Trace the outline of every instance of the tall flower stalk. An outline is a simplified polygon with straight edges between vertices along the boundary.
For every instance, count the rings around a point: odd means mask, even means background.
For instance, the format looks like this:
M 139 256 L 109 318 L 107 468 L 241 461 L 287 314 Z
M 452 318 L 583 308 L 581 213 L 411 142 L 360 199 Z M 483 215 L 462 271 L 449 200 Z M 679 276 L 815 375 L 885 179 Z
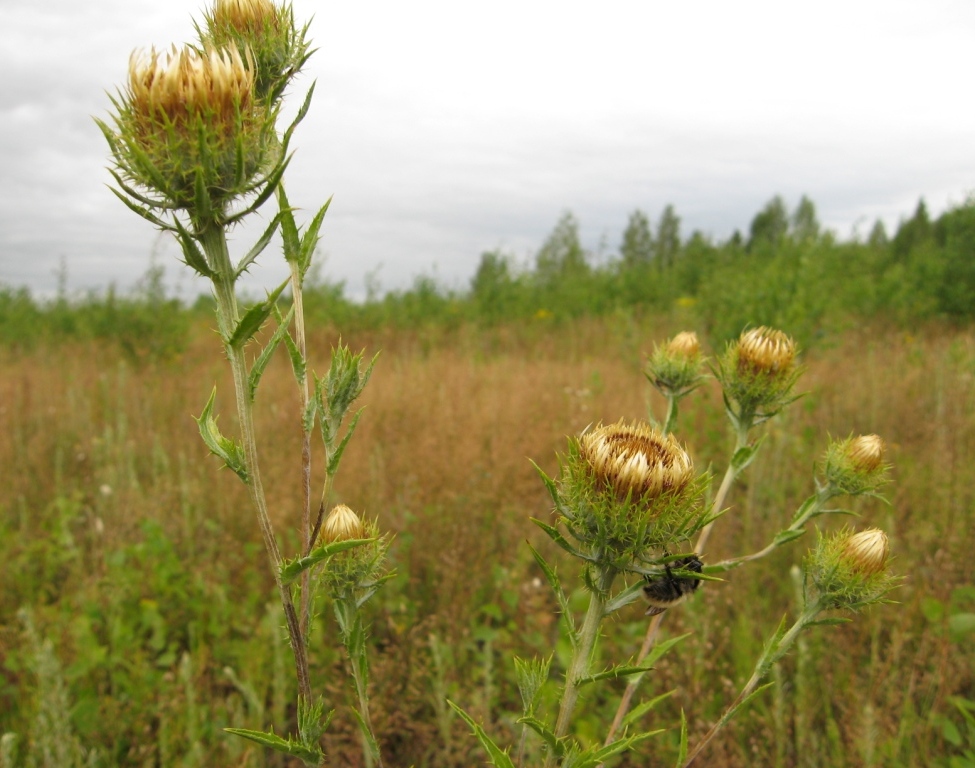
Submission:
M 333 594 L 343 643 L 349 648 L 368 763 L 382 765 L 366 702 L 365 626 L 359 609 L 384 579 L 379 576 L 387 545 L 373 523 L 358 537 L 317 537 L 342 454 L 357 424 L 358 414 L 346 423 L 349 410 L 367 382 L 372 368 L 361 369 L 362 358 L 341 346 L 334 351 L 328 373 L 311 386 L 308 370 L 302 292 L 328 203 L 301 229 L 284 190 L 284 174 L 289 165 L 291 136 L 311 105 L 312 86 L 292 123 L 279 131 L 280 108 L 288 88 L 310 55 L 306 27 L 297 27 L 290 4 L 277 5 L 269 0 L 217 0 L 197 26 L 198 42 L 165 52 L 133 53 L 126 84 L 112 100 L 113 112 L 109 121 L 97 121 L 112 151 L 114 193 L 133 211 L 178 239 L 187 265 L 212 283 L 218 333 L 232 373 L 240 436 L 226 437 L 217 426 L 215 389 L 197 421 L 206 446 L 247 485 L 286 619 L 298 687 L 298 736 L 294 739 L 246 729 L 227 729 L 316 766 L 326 761 L 319 742 L 331 716 L 313 690 L 308 661 L 311 607 L 318 588 L 357 559 L 348 550 L 361 547 L 373 570 L 367 585 Z M 272 523 L 261 472 L 253 408 L 261 379 L 276 349 L 283 344 L 288 352 L 297 385 L 302 434 L 301 467 L 302 507 L 300 515 L 301 551 L 287 560 L 282 556 Z M 279 230 L 290 276 L 263 300 L 243 311 L 237 298 L 237 281 L 267 247 Z M 265 231 L 247 253 L 235 260 L 228 247 L 227 230 L 274 198 L 278 209 Z M 312 436 L 316 422 L 320 425 L 325 455 L 325 481 L 318 519 L 312 522 Z M 252 363 L 244 350 L 269 322 L 276 328 Z M 290 287 L 291 307 L 285 314 L 279 306 L 284 291 Z

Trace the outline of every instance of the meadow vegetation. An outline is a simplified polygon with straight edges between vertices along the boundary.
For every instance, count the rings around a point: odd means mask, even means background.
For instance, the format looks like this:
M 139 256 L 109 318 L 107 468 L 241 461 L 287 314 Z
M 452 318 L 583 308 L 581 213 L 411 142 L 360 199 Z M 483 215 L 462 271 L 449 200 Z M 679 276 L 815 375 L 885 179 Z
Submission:
M 975 203 L 962 204 L 931 222 L 923 202 L 890 239 L 879 223 L 864 242 L 823 232 L 807 197 L 790 213 L 778 196 L 753 218 L 748 234 L 719 243 L 699 232 L 685 239 L 672 205 L 653 227 L 646 212 L 633 211 L 614 258 L 583 249 L 575 216 L 565 212 L 530 264 L 499 252 L 483 254 L 468 291 L 456 292 L 420 276 L 412 288 L 357 304 L 312 268 L 329 201 L 300 225 L 284 187 L 293 134 L 312 103 L 313 85 L 289 125 L 279 124 L 282 100 L 313 50 L 290 5 L 261 0 L 217 0 L 182 48 L 135 53 L 106 120 L 95 119 L 108 144 L 113 193 L 134 212 L 179 243 L 185 265 L 211 283 L 212 293 L 189 310 L 165 295 L 162 269 L 153 264 L 137 293 L 35 302 L 26 290 L 0 290 L 0 465 L 5 468 L 0 534 L 0 768 L 103 766 L 470 766 L 488 758 L 497 767 L 692 764 L 701 756 L 717 765 L 972 765 L 975 746 L 970 478 L 975 341 L 966 326 L 975 298 Z M 289 266 L 289 279 L 248 306 L 238 281 L 272 241 Z M 227 232 L 266 205 L 278 209 L 246 255 L 231 253 Z M 874 492 L 888 483 L 889 460 L 897 470 L 890 506 Z M 865 524 L 839 526 L 836 498 Z M 698 333 L 713 354 L 706 377 Z M 874 608 L 856 623 L 838 614 Z
M 0 732 L 17 732 L 22 756 L 33 733 L 36 765 L 80 764 L 91 749 L 96 765 L 284 765 L 279 758 L 220 731 L 229 724 L 260 728 L 294 718 L 290 652 L 244 487 L 205 451 L 191 418 L 213 386 L 230 386 L 209 325 L 190 316 L 182 349 L 163 356 L 130 356 L 102 338 L 74 339 L 71 344 L 3 347 L 0 386 L 0 461 L 5 477 L 0 519 Z M 689 326 L 688 307 L 666 313 L 617 312 L 561 321 L 541 315 L 517 324 L 427 323 L 418 328 L 359 328 L 343 334 L 351 348 L 383 352 L 363 402 L 367 407 L 334 495 L 396 534 L 389 555 L 396 575 L 370 604 L 374 724 L 392 765 L 470 766 L 483 760 L 468 727 L 444 703 L 455 700 L 506 743 L 515 742 L 519 698 L 510 656 L 555 653 L 554 669 L 566 663 L 568 650 L 559 638 L 557 607 L 524 540 L 558 564 L 559 552 L 529 522 L 552 509 L 528 457 L 552 475 L 565 438 L 592 423 L 641 418 L 660 404 L 641 374 L 653 343 Z M 851 624 L 813 629 L 774 669 L 774 685 L 712 742 L 707 761 L 717 765 L 970 765 L 975 677 L 971 468 L 975 455 L 975 337 L 970 330 L 932 321 L 909 333 L 878 319 L 826 336 L 805 351 L 801 390 L 809 393 L 768 427 L 762 458 L 746 471 L 704 556 L 708 560 L 762 548 L 810 490 L 810 470 L 830 436 L 874 432 L 885 437 L 894 471 L 888 506 L 869 498 L 851 503 L 891 535 L 896 571 L 906 577 L 892 604 L 872 609 Z M 666 623 L 666 635 L 693 634 L 659 662 L 643 687 L 646 696 L 677 690 L 651 714 L 651 726 L 670 728 L 615 764 L 672 763 L 681 708 L 693 712 L 692 743 L 735 695 L 775 623 L 798 607 L 791 567 L 810 544 L 809 536 L 775 553 L 761 572 L 732 572 L 725 583 L 709 583 Z M 301 500 L 298 470 L 289 459 L 300 446 L 296 396 L 283 358 L 267 372 L 257 406 L 257 430 L 265 444 L 265 475 L 286 540 Z M 678 432 L 702 467 L 726 457 L 730 444 L 719 392 L 713 381 L 684 402 Z M 333 705 L 350 702 L 333 618 L 317 615 L 310 660 Z M 631 607 L 607 634 L 599 653 L 616 660 L 634 655 L 647 624 L 641 608 Z M 621 683 L 585 696 L 579 728 L 598 739 L 618 702 Z M 325 739 L 334 764 L 359 765 L 362 757 L 354 724 L 340 712 Z M 334 330 L 312 330 L 308 357 L 322 367 L 339 337 Z M 576 583 L 569 597 L 579 607 L 586 592 Z

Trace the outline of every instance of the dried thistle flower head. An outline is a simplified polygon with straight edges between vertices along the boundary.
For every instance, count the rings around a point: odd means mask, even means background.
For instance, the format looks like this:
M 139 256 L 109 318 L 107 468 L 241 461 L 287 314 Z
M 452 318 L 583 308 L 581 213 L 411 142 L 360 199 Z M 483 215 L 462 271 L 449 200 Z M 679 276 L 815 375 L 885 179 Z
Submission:
M 366 538 L 366 528 L 359 516 L 347 505 L 339 504 L 330 511 L 323 524 L 320 536 L 320 541 L 325 544 L 356 539 Z
M 144 122 L 147 132 L 161 119 L 167 120 L 176 131 L 184 133 L 195 127 L 194 120 L 202 115 L 221 128 L 233 127 L 239 111 L 249 109 L 253 96 L 254 76 L 236 49 L 218 51 L 214 49 L 201 53 L 191 48 L 176 49 L 175 45 L 164 58 L 153 48 L 150 52 L 136 51 L 131 55 L 129 65 L 129 102 L 135 119 Z
M 879 436 L 872 434 L 854 437 L 831 443 L 826 452 L 824 474 L 832 492 L 853 495 L 873 492 L 888 479 L 887 472 L 888 468 L 885 463 L 886 445 Z
M 872 472 L 880 468 L 884 462 L 886 446 L 883 440 L 875 434 L 857 436 L 851 441 L 847 449 L 847 453 L 853 466 L 858 470 L 865 472 Z
M 667 352 L 672 356 L 678 356 L 688 358 L 697 357 L 700 352 L 700 346 L 696 333 L 687 331 L 676 334 L 666 345 Z
M 885 571 L 889 554 L 889 544 L 887 535 L 881 530 L 876 528 L 871 528 L 852 535 L 844 542 L 841 555 L 850 568 L 864 575 L 869 576 Z
M 663 345 L 655 348 L 648 361 L 647 376 L 651 383 L 664 394 L 679 397 L 687 394 L 699 385 L 705 378 L 700 374 L 702 363 L 700 353 L 700 346 L 697 335 L 693 332 L 685 332 L 679 333 Z
M 745 332 L 736 341 L 731 343 L 717 365 L 715 373 L 723 388 L 727 399 L 738 404 L 738 418 L 748 422 L 750 426 L 772 416 L 793 400 L 791 392 L 801 372 L 797 362 L 798 351 L 795 342 L 784 332 L 762 326 Z
M 818 545 L 807 558 L 804 568 L 816 587 L 820 604 L 825 608 L 841 608 L 856 610 L 873 603 L 881 602 L 886 594 L 896 585 L 896 578 L 888 574 L 889 545 L 887 535 L 882 531 L 875 528 L 856 533 L 847 527 L 830 536 L 821 536 Z
M 744 372 L 753 372 L 772 373 L 788 370 L 795 360 L 797 350 L 794 341 L 782 331 L 761 326 L 743 333 L 737 343 L 738 368 Z
M 179 209 L 194 211 L 202 220 L 221 215 L 232 200 L 253 190 L 256 177 L 280 149 L 274 129 L 274 115 L 256 101 L 254 69 L 248 53 L 243 54 L 235 47 L 198 49 L 173 47 L 168 53 L 136 51 L 130 58 L 127 86 L 114 101 L 114 127 L 98 122 L 113 151 L 119 184 L 141 206 L 146 204 L 164 211 Z M 132 187 L 148 190 L 156 199 L 141 193 Z
M 682 491 L 693 479 L 693 467 L 690 457 L 672 436 L 659 434 L 646 424 L 626 424 L 622 422 L 598 427 L 583 434 L 579 441 L 581 456 L 591 469 L 597 481 L 606 487 L 612 488 L 620 498 L 644 498 Z
M 205 14 L 205 30 L 197 28 L 203 45 L 234 46 L 252 51 L 256 69 L 256 92 L 259 99 L 273 103 L 280 99 L 288 83 L 301 68 L 310 54 L 306 34 L 307 28 L 297 29 L 290 4 L 277 5 L 269 0 L 216 0 L 212 10 Z
M 231 26 L 241 31 L 259 29 L 267 25 L 277 25 L 278 18 L 275 6 L 270 0 L 216 0 L 212 15 L 214 22 Z

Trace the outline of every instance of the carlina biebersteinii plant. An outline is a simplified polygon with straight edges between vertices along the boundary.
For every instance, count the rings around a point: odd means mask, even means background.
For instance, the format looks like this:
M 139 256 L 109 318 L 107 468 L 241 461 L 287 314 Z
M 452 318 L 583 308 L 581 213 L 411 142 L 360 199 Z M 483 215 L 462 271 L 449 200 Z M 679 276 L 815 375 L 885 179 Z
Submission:
M 302 300 L 303 281 L 312 263 L 328 202 L 303 227 L 298 227 L 282 181 L 291 159 L 289 148 L 294 131 L 309 109 L 313 85 L 289 126 L 278 129 L 282 99 L 311 53 L 304 28 L 296 26 L 291 6 L 263 0 L 217 0 L 196 26 L 198 41 L 166 52 L 136 52 L 130 57 L 127 82 L 111 100 L 113 111 L 108 121 L 97 121 L 111 149 L 114 193 L 132 210 L 179 241 L 186 264 L 212 283 L 219 336 L 233 375 L 240 437 L 222 435 L 215 412 L 216 388 L 197 421 L 205 445 L 247 485 L 284 612 L 297 677 L 297 737 L 281 738 L 272 731 L 226 729 L 316 767 L 326 762 L 320 740 L 333 715 L 313 692 L 308 663 L 311 607 L 320 588 L 333 600 L 341 638 L 349 654 L 359 705 L 353 711 L 362 734 L 366 766 L 383 765 L 365 697 L 368 668 L 365 656 L 366 631 L 360 608 L 386 579 L 382 568 L 389 539 L 346 507 L 324 516 L 343 453 L 357 423 L 358 413 L 346 424 L 346 416 L 368 381 L 373 366 L 361 370 L 362 357 L 339 345 L 325 376 L 309 381 Z M 301 548 L 291 559 L 282 557 L 274 527 L 261 475 L 254 409 L 261 379 L 277 347 L 286 347 L 299 394 L 296 416 L 303 434 L 300 473 L 303 502 L 300 516 Z M 244 311 L 237 298 L 236 283 L 268 246 L 279 229 L 290 276 L 264 299 Z M 237 259 L 232 257 L 227 236 L 230 228 L 275 197 L 278 211 L 252 248 Z M 324 451 L 324 484 L 317 519 L 313 519 L 311 434 L 319 423 Z M 291 303 L 285 314 L 278 300 L 290 285 Z M 263 348 L 253 356 L 244 350 L 264 338 Z M 267 323 L 275 327 L 268 335 L 258 335 Z
M 759 682 L 768 674 L 773 664 L 784 656 L 803 630 L 812 626 L 844 623 L 851 620 L 841 616 L 819 617 L 826 611 L 843 611 L 858 612 L 872 605 L 887 602 L 887 595 L 900 581 L 888 571 L 889 553 L 888 537 L 881 529 L 873 528 L 856 533 L 847 527 L 830 535 L 820 535 L 817 546 L 808 554 L 803 564 L 803 607 L 799 617 L 787 631 L 784 618 L 772 640 L 768 642 L 749 679 L 735 700 L 683 762 L 684 768 L 688 768 L 716 734 L 742 706 L 773 682 L 759 688 Z
M 674 437 L 663 434 L 644 423 L 623 421 L 608 425 L 597 425 L 570 441 L 557 480 L 539 471 L 555 503 L 556 525 L 534 521 L 559 547 L 573 555 L 582 565 L 582 581 L 589 594 L 589 605 L 581 626 L 576 627 L 566 594 L 555 570 L 533 547 L 534 556 L 554 591 L 564 619 L 572 651 L 554 724 L 537 712 L 537 696 L 524 695 L 525 711 L 519 722 L 543 740 L 545 765 L 597 765 L 649 738 L 660 731 L 634 731 L 605 745 L 583 743 L 569 733 L 582 688 L 598 681 L 632 675 L 650 668 L 626 663 L 601 671 L 593 671 L 594 651 L 603 620 L 643 596 L 645 576 L 667 572 L 670 578 L 700 580 L 708 577 L 684 567 L 688 556 L 676 553 L 709 521 L 701 501 L 706 478 L 696 476 L 690 456 Z M 514 766 L 514 762 L 469 715 L 452 702 L 498 766 Z M 538 678 L 548 674 L 550 660 L 541 662 L 516 661 L 520 690 L 536 691 Z M 534 764 L 525 754 L 527 741 L 522 735 L 518 765 Z M 614 592 L 616 579 L 628 573 L 638 578 Z

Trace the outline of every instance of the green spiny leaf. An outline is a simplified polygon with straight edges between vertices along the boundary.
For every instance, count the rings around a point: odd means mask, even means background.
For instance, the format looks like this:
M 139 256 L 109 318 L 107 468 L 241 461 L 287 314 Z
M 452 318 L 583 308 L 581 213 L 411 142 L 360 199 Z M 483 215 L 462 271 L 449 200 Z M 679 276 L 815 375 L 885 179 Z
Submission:
M 174 218 L 174 224 L 177 230 L 176 235 L 183 251 L 185 263 L 202 276 L 212 279 L 215 275 L 208 263 L 204 254 L 191 234 L 182 224 L 178 218 Z
M 361 408 L 353 417 L 345 434 L 339 444 L 332 453 L 328 456 L 327 467 L 328 474 L 333 477 L 337 473 L 338 467 L 345 449 L 356 427 L 363 410 Z
M 552 751 L 558 758 L 562 758 L 565 754 L 568 740 L 564 738 L 559 738 L 555 734 L 545 723 L 534 717 L 530 716 L 518 718 L 517 722 L 527 726 L 542 738 Z
M 774 546 L 782 546 L 805 535 L 805 529 L 801 529 L 797 530 L 784 530 L 777 533 L 773 541 Z
M 238 324 L 231 337 L 227 342 L 229 346 L 235 349 L 239 349 L 245 344 L 258 332 L 265 321 L 270 315 L 281 293 L 290 281 L 289 277 L 269 295 L 266 300 L 257 304 L 250 308 Z
M 219 431 L 213 411 L 216 393 L 215 386 L 210 397 L 200 417 L 196 419 L 204 442 L 213 454 L 217 456 L 245 483 L 249 482 L 245 456 L 242 447 L 234 441 L 223 436 Z
M 642 665 L 619 665 L 607 670 L 578 679 L 576 683 L 580 686 L 607 679 L 616 679 L 638 674 L 642 674 L 654 668 L 649 665 L 644 664 Z
M 282 583 L 287 585 L 293 582 L 301 573 L 337 553 L 375 541 L 375 537 L 367 539 L 351 539 L 329 543 L 315 548 L 306 556 L 284 561 L 281 566 L 280 573 Z
M 288 330 L 294 311 L 293 305 L 286 316 L 282 318 L 278 312 L 277 316 L 278 326 L 268 343 L 256 359 L 250 371 L 248 387 L 249 397 L 252 402 L 255 400 L 257 388 L 265 370 L 277 347 L 284 338 L 290 338 Z
M 312 256 L 319 240 L 319 232 L 325 215 L 333 198 L 330 197 L 323 206 L 317 213 L 308 226 L 302 238 L 298 261 L 301 269 L 301 274 L 304 275 L 310 265 Z
M 644 660 L 643 664 L 654 664 L 676 645 L 691 635 L 693 633 L 686 633 L 681 635 L 670 638 L 656 644 Z
M 272 220 L 267 228 L 255 244 L 240 262 L 237 266 L 234 274 L 235 278 L 240 277 L 266 248 L 270 242 L 281 221 L 279 213 Z
M 568 635 L 573 648 L 577 646 L 578 638 L 568 601 L 555 570 L 548 564 L 542 556 L 530 543 L 530 549 L 536 561 L 540 566 L 554 593 L 568 628 Z
M 594 558 L 584 554 L 571 545 L 555 527 L 531 517 L 531 521 L 539 527 L 559 546 L 570 554 L 578 558 L 589 561 L 595 562 Z
M 226 732 L 240 736 L 255 742 L 263 746 L 299 759 L 311 766 L 321 766 L 324 762 L 324 755 L 319 747 L 310 748 L 289 738 L 283 739 L 272 732 L 265 732 L 245 729 L 231 728 L 224 728 Z
M 646 714 L 655 708 L 657 704 L 666 699 L 675 693 L 675 689 L 660 695 L 633 708 L 623 719 L 622 724 L 625 728 L 639 720 Z
M 514 763 L 508 755 L 506 751 L 502 750 L 486 733 L 481 726 L 476 723 L 466 712 L 453 702 L 448 699 L 447 702 L 450 707 L 454 709 L 471 728 L 490 758 L 491 764 L 499 768 L 515 768 Z
M 362 715 L 357 709 L 353 707 L 352 711 L 371 757 L 372 764 L 380 761 L 380 751 L 379 746 L 373 734 Z
M 675 768 L 682 768 L 686 760 L 688 749 L 688 741 L 687 722 L 683 707 L 681 710 L 681 728 L 680 735 L 678 756 L 675 764 Z

